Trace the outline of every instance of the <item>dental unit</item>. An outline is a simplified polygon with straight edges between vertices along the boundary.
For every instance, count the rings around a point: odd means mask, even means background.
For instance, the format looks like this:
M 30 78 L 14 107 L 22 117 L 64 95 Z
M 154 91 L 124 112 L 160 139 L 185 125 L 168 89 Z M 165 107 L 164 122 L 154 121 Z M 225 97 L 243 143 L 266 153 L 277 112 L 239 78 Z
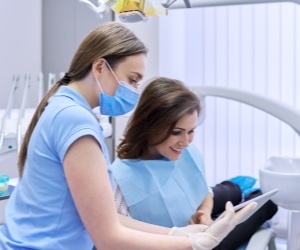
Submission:
M 17 91 L 20 90 L 20 78 L 17 74 L 13 77 L 11 89 L 6 109 L 0 110 L 0 117 L 1 121 L 0 126 L 0 157 L 1 169 L 0 173 L 4 173 L 8 175 L 12 178 L 14 178 L 18 176 L 16 164 L 17 160 L 17 156 L 19 152 L 23 138 L 35 111 L 35 108 L 29 108 L 29 92 L 31 87 L 31 78 L 29 74 L 26 74 L 24 78 L 24 87 L 22 90 L 22 94 L 21 103 L 19 108 L 14 107 L 16 102 L 17 95 Z M 108 138 L 112 136 L 112 125 L 108 116 L 100 115 L 98 109 L 94 109 L 95 116 L 103 129 L 104 138 Z M 38 104 L 44 95 L 44 78 L 42 73 L 39 73 L 37 78 L 38 92 Z M 48 77 L 47 88 L 49 90 L 56 81 L 56 74 L 50 73 Z
M 300 158 L 284 157 L 276 157 L 274 156 L 267 160 L 265 167 L 260 169 L 260 184 L 263 194 L 275 188 L 279 189 L 278 193 L 272 198 L 273 202 L 289 211 L 288 229 L 287 250 L 295 250 L 300 249 L 300 197 L 297 191 L 300 187 Z M 271 98 L 250 92 L 235 89 L 231 88 L 210 86 L 202 86 L 200 87 L 191 87 L 191 90 L 195 92 L 203 102 L 206 96 L 211 96 L 234 100 L 251 106 L 261 110 L 277 118 L 288 125 L 300 136 L 300 111 L 293 107 L 277 101 Z

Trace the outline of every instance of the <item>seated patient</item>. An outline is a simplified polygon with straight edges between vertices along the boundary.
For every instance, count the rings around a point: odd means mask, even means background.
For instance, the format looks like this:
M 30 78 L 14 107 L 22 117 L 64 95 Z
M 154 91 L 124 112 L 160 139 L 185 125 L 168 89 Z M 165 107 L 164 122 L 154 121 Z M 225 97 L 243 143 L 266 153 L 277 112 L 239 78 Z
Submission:
M 138 105 L 129 122 L 124 133 L 124 137 L 118 147 L 117 151 L 118 157 L 113 164 L 113 172 L 117 185 L 115 197 L 119 214 L 130 216 L 138 220 L 167 227 L 179 227 L 196 223 L 210 225 L 215 217 L 224 210 L 226 201 L 231 200 L 234 205 L 242 201 L 242 191 L 239 185 L 230 181 L 225 181 L 212 188 L 208 187 L 205 177 L 204 163 L 201 155 L 196 146 L 191 143 L 194 136 L 194 131 L 197 126 L 201 109 L 198 97 L 184 86 L 180 81 L 167 78 L 155 78 L 149 82 L 143 91 Z M 277 207 L 273 202 L 269 201 L 246 221 L 238 225 L 215 249 L 224 249 L 231 250 L 235 249 L 249 239 L 260 226 L 277 212 Z M 248 195 L 249 199 L 261 194 L 259 190 Z

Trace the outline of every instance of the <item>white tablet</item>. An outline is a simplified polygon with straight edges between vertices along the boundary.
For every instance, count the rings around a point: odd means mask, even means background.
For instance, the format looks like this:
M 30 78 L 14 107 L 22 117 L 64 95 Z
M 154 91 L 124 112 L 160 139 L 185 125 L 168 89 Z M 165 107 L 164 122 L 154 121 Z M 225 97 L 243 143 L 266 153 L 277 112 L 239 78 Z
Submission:
M 251 211 L 247 214 L 240 220 L 238 224 L 243 222 L 253 215 L 257 210 L 261 207 L 274 195 L 278 192 L 278 189 L 275 189 L 268 192 L 254 198 L 250 200 L 248 200 L 242 203 L 235 206 L 234 205 L 234 210 L 237 211 L 241 209 L 250 203 L 254 201 L 258 204 L 257 205 L 256 208 Z M 215 222 L 220 219 L 223 218 L 224 214 L 224 212 L 214 221 Z

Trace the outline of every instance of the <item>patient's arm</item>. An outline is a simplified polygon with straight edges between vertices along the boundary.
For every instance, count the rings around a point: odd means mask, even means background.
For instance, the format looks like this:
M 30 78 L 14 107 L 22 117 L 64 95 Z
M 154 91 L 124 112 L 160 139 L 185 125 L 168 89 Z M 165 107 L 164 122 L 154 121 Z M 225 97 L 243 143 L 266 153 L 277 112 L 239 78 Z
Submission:
M 213 222 L 211 217 L 211 213 L 213 208 L 213 195 L 210 193 L 209 193 L 197 209 L 197 210 L 191 217 L 189 221 L 189 224 L 202 224 L 209 225 Z

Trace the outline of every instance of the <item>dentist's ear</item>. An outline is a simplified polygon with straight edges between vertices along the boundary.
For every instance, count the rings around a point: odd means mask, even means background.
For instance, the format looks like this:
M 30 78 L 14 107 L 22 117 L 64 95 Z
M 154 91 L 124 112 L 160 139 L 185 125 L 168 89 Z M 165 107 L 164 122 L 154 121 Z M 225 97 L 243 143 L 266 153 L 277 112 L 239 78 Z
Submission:
M 92 70 L 93 74 L 99 76 L 103 70 L 103 69 L 105 66 L 105 59 L 101 58 L 100 58 L 95 61 L 94 62 L 92 65 Z

